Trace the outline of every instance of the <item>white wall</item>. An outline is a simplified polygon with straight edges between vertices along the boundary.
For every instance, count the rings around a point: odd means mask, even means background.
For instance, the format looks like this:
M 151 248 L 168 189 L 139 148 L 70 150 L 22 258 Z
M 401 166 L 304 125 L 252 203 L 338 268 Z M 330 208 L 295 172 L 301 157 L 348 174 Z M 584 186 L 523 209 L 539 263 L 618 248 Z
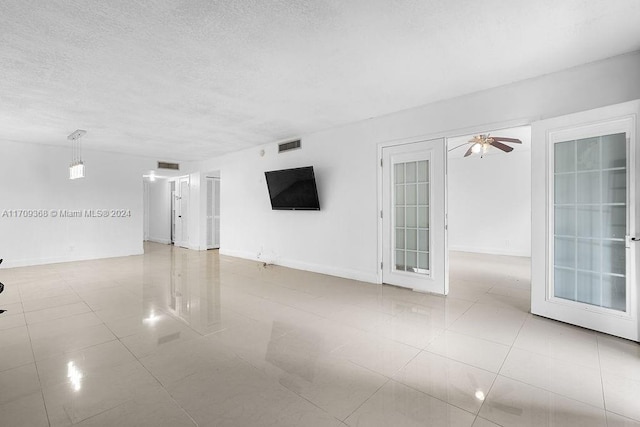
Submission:
M 285 265 L 374 282 L 379 280 L 377 175 L 378 169 L 377 146 L 382 142 L 426 136 L 452 136 L 493 128 L 492 124 L 528 124 L 535 120 L 640 98 L 640 52 L 626 55 L 529 80 L 309 135 L 302 135 L 302 150 L 278 155 L 274 143 L 202 162 L 200 171 L 220 170 L 223 178 L 221 187 L 221 253 L 250 258 L 261 258 Z M 318 212 L 271 211 L 263 173 L 267 170 L 310 165 L 315 167 L 322 210 Z M 266 153 L 263 158 L 259 153 L 262 148 Z
M 375 171 L 375 149 L 370 155 L 369 174 L 354 173 L 351 164 L 358 170 L 368 162 L 358 161 L 359 145 L 347 143 L 350 135 L 346 134 L 339 153 L 324 148 L 322 136 L 309 136 L 303 143 L 303 149 L 277 155 L 277 145 L 273 144 L 225 156 L 221 169 L 221 249 L 222 253 L 286 265 L 297 268 L 321 271 L 336 275 L 366 280 L 371 280 L 372 276 L 363 272 L 375 269 L 376 258 L 371 256 L 370 250 L 361 248 L 357 245 L 344 245 L 344 240 L 367 241 L 373 239 L 373 250 L 375 255 L 375 240 L 376 216 L 374 211 L 364 217 L 360 214 L 362 200 L 376 200 Z M 321 208 L 321 211 L 272 211 L 264 176 L 264 171 L 308 165 L 314 166 Z M 367 179 L 372 175 L 374 181 L 368 184 Z M 259 156 L 262 149 L 266 152 L 264 156 Z
M 0 258 L 4 258 L 8 267 L 117 256 L 123 256 L 142 253 L 143 229 L 143 186 L 141 177 L 144 171 L 155 165 L 150 159 L 87 150 L 83 150 L 83 157 L 86 167 L 86 178 L 72 181 L 68 179 L 68 168 L 71 157 L 70 149 L 43 145 L 7 142 L 0 142 L 2 153 L 0 159 Z M 131 216 L 122 218 L 51 218 L 9 218 L 1 216 L 4 210 L 16 210 L 21 209 L 46 210 L 122 209 L 131 211 Z
M 508 154 L 501 153 L 496 155 L 462 157 L 454 156 L 449 158 L 448 188 L 449 192 L 449 250 L 520 256 L 530 256 L 531 252 L 531 150 L 519 150 L 517 146 L 514 151 Z
M 149 188 L 149 235 L 148 240 L 154 242 L 166 244 L 171 244 L 171 193 L 169 180 L 165 179 L 155 179 L 157 180 L 148 182 Z

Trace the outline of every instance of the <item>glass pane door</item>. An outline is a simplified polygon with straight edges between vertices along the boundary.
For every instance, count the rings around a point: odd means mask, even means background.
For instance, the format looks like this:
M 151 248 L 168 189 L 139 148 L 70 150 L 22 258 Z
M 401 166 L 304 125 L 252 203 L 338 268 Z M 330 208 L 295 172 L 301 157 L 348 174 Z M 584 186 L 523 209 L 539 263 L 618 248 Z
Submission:
M 596 137 L 554 143 L 554 209 L 553 214 L 554 260 L 554 297 L 625 312 L 627 308 L 625 236 L 627 232 L 627 150 L 625 132 Z
M 381 148 L 380 170 L 381 198 L 380 202 L 381 250 L 381 282 L 424 292 L 429 292 L 446 295 L 448 291 L 446 218 L 446 145 L 444 139 L 436 139 L 389 145 Z
M 429 274 L 429 160 L 394 163 L 393 203 L 395 212 L 394 219 L 394 239 L 395 243 L 394 264 L 396 271 L 404 271 L 422 274 Z

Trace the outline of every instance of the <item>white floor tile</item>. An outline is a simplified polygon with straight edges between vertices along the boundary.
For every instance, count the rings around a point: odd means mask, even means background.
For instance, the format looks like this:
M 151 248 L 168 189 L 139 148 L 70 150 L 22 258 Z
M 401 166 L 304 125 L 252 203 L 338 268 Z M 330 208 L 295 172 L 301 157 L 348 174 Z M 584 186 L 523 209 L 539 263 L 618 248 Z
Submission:
M 0 404 L 0 424 L 13 427 L 48 427 L 49 425 L 42 395 L 39 390 L 32 394 L 16 399 L 4 404 Z
M 101 375 L 106 371 L 115 367 L 132 362 L 136 360 L 129 350 L 118 340 L 113 340 L 108 342 L 44 359 L 37 362 L 38 372 L 42 387 L 52 387 L 61 384 L 75 385 L 79 374 L 81 383 L 83 378 Z
M 603 427 L 606 423 L 604 410 L 523 383 L 500 376 L 498 376 L 478 415 L 503 427 L 512 426 L 585 427 Z
M 40 360 L 67 352 L 71 352 L 95 345 L 117 339 L 111 332 L 93 312 L 89 312 L 47 322 L 40 322 L 29 326 L 33 349 L 36 360 Z
M 215 370 L 224 362 L 235 359 L 239 357 L 232 351 L 218 342 L 206 337 L 201 337 L 192 340 L 168 344 L 153 354 L 145 357 L 140 360 L 143 365 L 166 387 L 171 385 L 178 381 L 195 374 Z
M 20 312 L 16 314 L 10 307 L 4 306 L 1 308 L 7 310 L 0 318 L 0 331 L 2 330 L 9 329 L 22 326 L 26 326 L 26 322 L 24 314 Z
M 274 347 L 268 350 L 266 363 L 259 368 L 269 378 L 306 399 L 338 419 L 343 420 L 370 397 L 381 386 L 387 381 L 387 377 L 343 359 L 329 355 L 315 354 L 307 349 L 301 352 L 296 352 L 294 348 L 285 345 L 281 347 L 279 343 L 275 343 Z
M 421 324 L 410 319 L 404 318 L 399 318 L 396 316 L 386 322 L 381 323 L 376 330 L 377 334 L 383 337 L 420 349 L 424 348 L 436 338 L 444 332 L 444 328 L 438 327 L 433 324 Z
M 0 405 L 8 403 L 20 398 L 36 393 L 40 393 L 40 384 L 35 364 L 32 363 L 0 372 Z
M 81 302 L 81 298 L 75 293 L 69 293 L 71 294 L 46 298 L 41 298 L 29 300 L 23 302 L 24 312 L 27 313 L 33 311 L 35 311 L 52 308 L 57 308 L 66 305 Z
M 510 348 L 509 346 L 478 338 L 449 331 L 448 330 L 430 343 L 424 350 L 470 365 L 492 372 L 497 373 L 505 360 Z
M 473 427 L 500 427 L 499 425 L 480 417 L 477 417 L 472 426 Z
M 379 338 L 370 334 L 365 334 L 334 350 L 331 355 L 335 357 L 344 359 L 385 376 L 391 377 L 395 374 L 418 354 L 420 350 L 402 343 L 384 338 Z
M 368 425 L 553 426 L 634 426 L 640 424 L 640 352 L 638 344 L 529 315 L 529 261 L 524 258 L 458 253 L 451 253 L 450 295 L 443 297 L 386 285 L 377 285 L 218 255 L 217 251 L 192 251 L 165 245 L 145 244 L 146 255 L 2 270 L 6 289 L 0 299 L 0 308 L 10 310 L 0 316 L 0 425 L 126 425 L 146 426 L 270 425 L 313 426 Z
M 640 421 L 633 420 L 608 411 L 607 411 L 606 415 L 607 421 L 607 427 L 640 427 Z
M 54 320 L 79 314 L 91 312 L 90 307 L 83 302 L 78 302 L 65 305 L 57 306 L 52 307 L 35 311 L 25 312 L 26 323 L 30 325 L 41 322 L 48 322 Z
M 472 426 L 475 416 L 470 413 L 427 395 L 404 385 L 391 380 L 387 383 L 349 417 L 346 421 L 349 426 L 383 427 L 392 426 L 397 427 L 430 426 L 455 427 Z
M 635 380 L 640 382 L 640 345 L 637 343 L 601 334 L 597 334 L 598 347 L 602 371 Z
M 234 425 L 242 426 L 259 425 L 296 426 L 340 426 L 339 421 L 321 409 L 270 380 L 250 365 L 241 361 L 228 361 L 217 369 L 203 374 L 195 374 L 178 381 L 167 389 L 179 405 L 201 426 Z
M 121 341 L 136 357 L 141 358 L 155 353 L 161 350 L 165 346 L 172 343 L 184 342 L 202 336 L 187 326 L 173 319 L 166 319 L 155 325 L 149 325 L 148 329 L 142 328 L 136 333 L 132 334 L 120 339 Z
M 516 348 L 513 348 L 507 357 L 503 367 L 500 371 L 500 375 L 514 379 L 600 408 L 604 408 L 600 371 L 596 368 L 591 368 L 577 364 L 563 361 Z
M 23 326 L 9 329 L 0 330 L 0 372 L 9 369 L 28 364 L 32 364 L 34 361 L 30 340 L 27 328 Z
M 75 380 L 44 387 L 43 391 L 48 415 L 52 426 L 70 426 L 114 408 L 138 397 L 163 390 L 159 384 L 138 361 L 135 361 L 102 369 L 91 370 L 85 373 L 79 370 L 79 377 Z
M 632 379 L 611 374 L 604 372 L 603 376 L 604 398 L 607 410 L 634 420 L 640 421 L 640 382 Z
M 395 380 L 472 413 L 477 414 L 496 377 L 496 374 L 455 361 L 429 352 L 423 351 L 400 371 L 394 376 Z
M 548 319 L 532 316 L 526 320 L 514 344 L 515 347 L 558 359 L 574 364 L 578 364 L 598 369 L 600 365 L 600 361 L 598 353 L 598 344 L 595 332 Z
M 77 427 L 127 426 L 144 427 L 196 427 L 195 423 L 187 413 L 164 391 L 155 391 L 151 393 L 137 396 L 111 409 L 107 410 L 76 424 Z
M 524 312 L 511 308 L 505 308 L 487 304 L 475 304 L 450 326 L 449 330 L 467 335 L 469 335 L 507 345 L 512 345 L 516 338 L 521 327 L 528 315 Z

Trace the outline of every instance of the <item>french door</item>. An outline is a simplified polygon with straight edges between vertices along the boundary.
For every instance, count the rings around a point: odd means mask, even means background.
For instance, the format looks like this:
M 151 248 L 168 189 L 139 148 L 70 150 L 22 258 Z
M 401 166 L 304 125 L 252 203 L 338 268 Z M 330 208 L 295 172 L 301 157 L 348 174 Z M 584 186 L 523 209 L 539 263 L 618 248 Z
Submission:
M 533 197 L 532 313 L 633 340 L 640 341 L 638 317 L 638 252 L 635 241 L 638 221 L 638 152 L 636 143 L 638 102 L 632 102 L 533 123 L 532 165 Z
M 448 290 L 446 265 L 445 190 L 446 152 L 444 138 L 407 144 L 382 147 L 382 154 L 382 241 L 383 258 L 382 267 L 382 279 L 384 283 L 405 287 L 419 291 L 446 294 Z

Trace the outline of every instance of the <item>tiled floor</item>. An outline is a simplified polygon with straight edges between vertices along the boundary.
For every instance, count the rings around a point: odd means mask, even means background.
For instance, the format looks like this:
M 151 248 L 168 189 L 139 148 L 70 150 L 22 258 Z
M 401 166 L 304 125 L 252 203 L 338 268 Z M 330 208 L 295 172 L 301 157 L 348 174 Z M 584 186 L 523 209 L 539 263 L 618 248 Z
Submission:
M 9 310 L 0 317 L 0 425 L 5 426 L 237 426 L 511 426 L 640 426 L 640 345 L 529 315 L 529 266 L 526 259 L 452 253 L 451 292 L 447 298 L 283 268 L 218 255 L 216 251 L 196 252 L 148 243 L 145 256 L 0 270 L 6 290 L 0 297 L 0 307 Z

